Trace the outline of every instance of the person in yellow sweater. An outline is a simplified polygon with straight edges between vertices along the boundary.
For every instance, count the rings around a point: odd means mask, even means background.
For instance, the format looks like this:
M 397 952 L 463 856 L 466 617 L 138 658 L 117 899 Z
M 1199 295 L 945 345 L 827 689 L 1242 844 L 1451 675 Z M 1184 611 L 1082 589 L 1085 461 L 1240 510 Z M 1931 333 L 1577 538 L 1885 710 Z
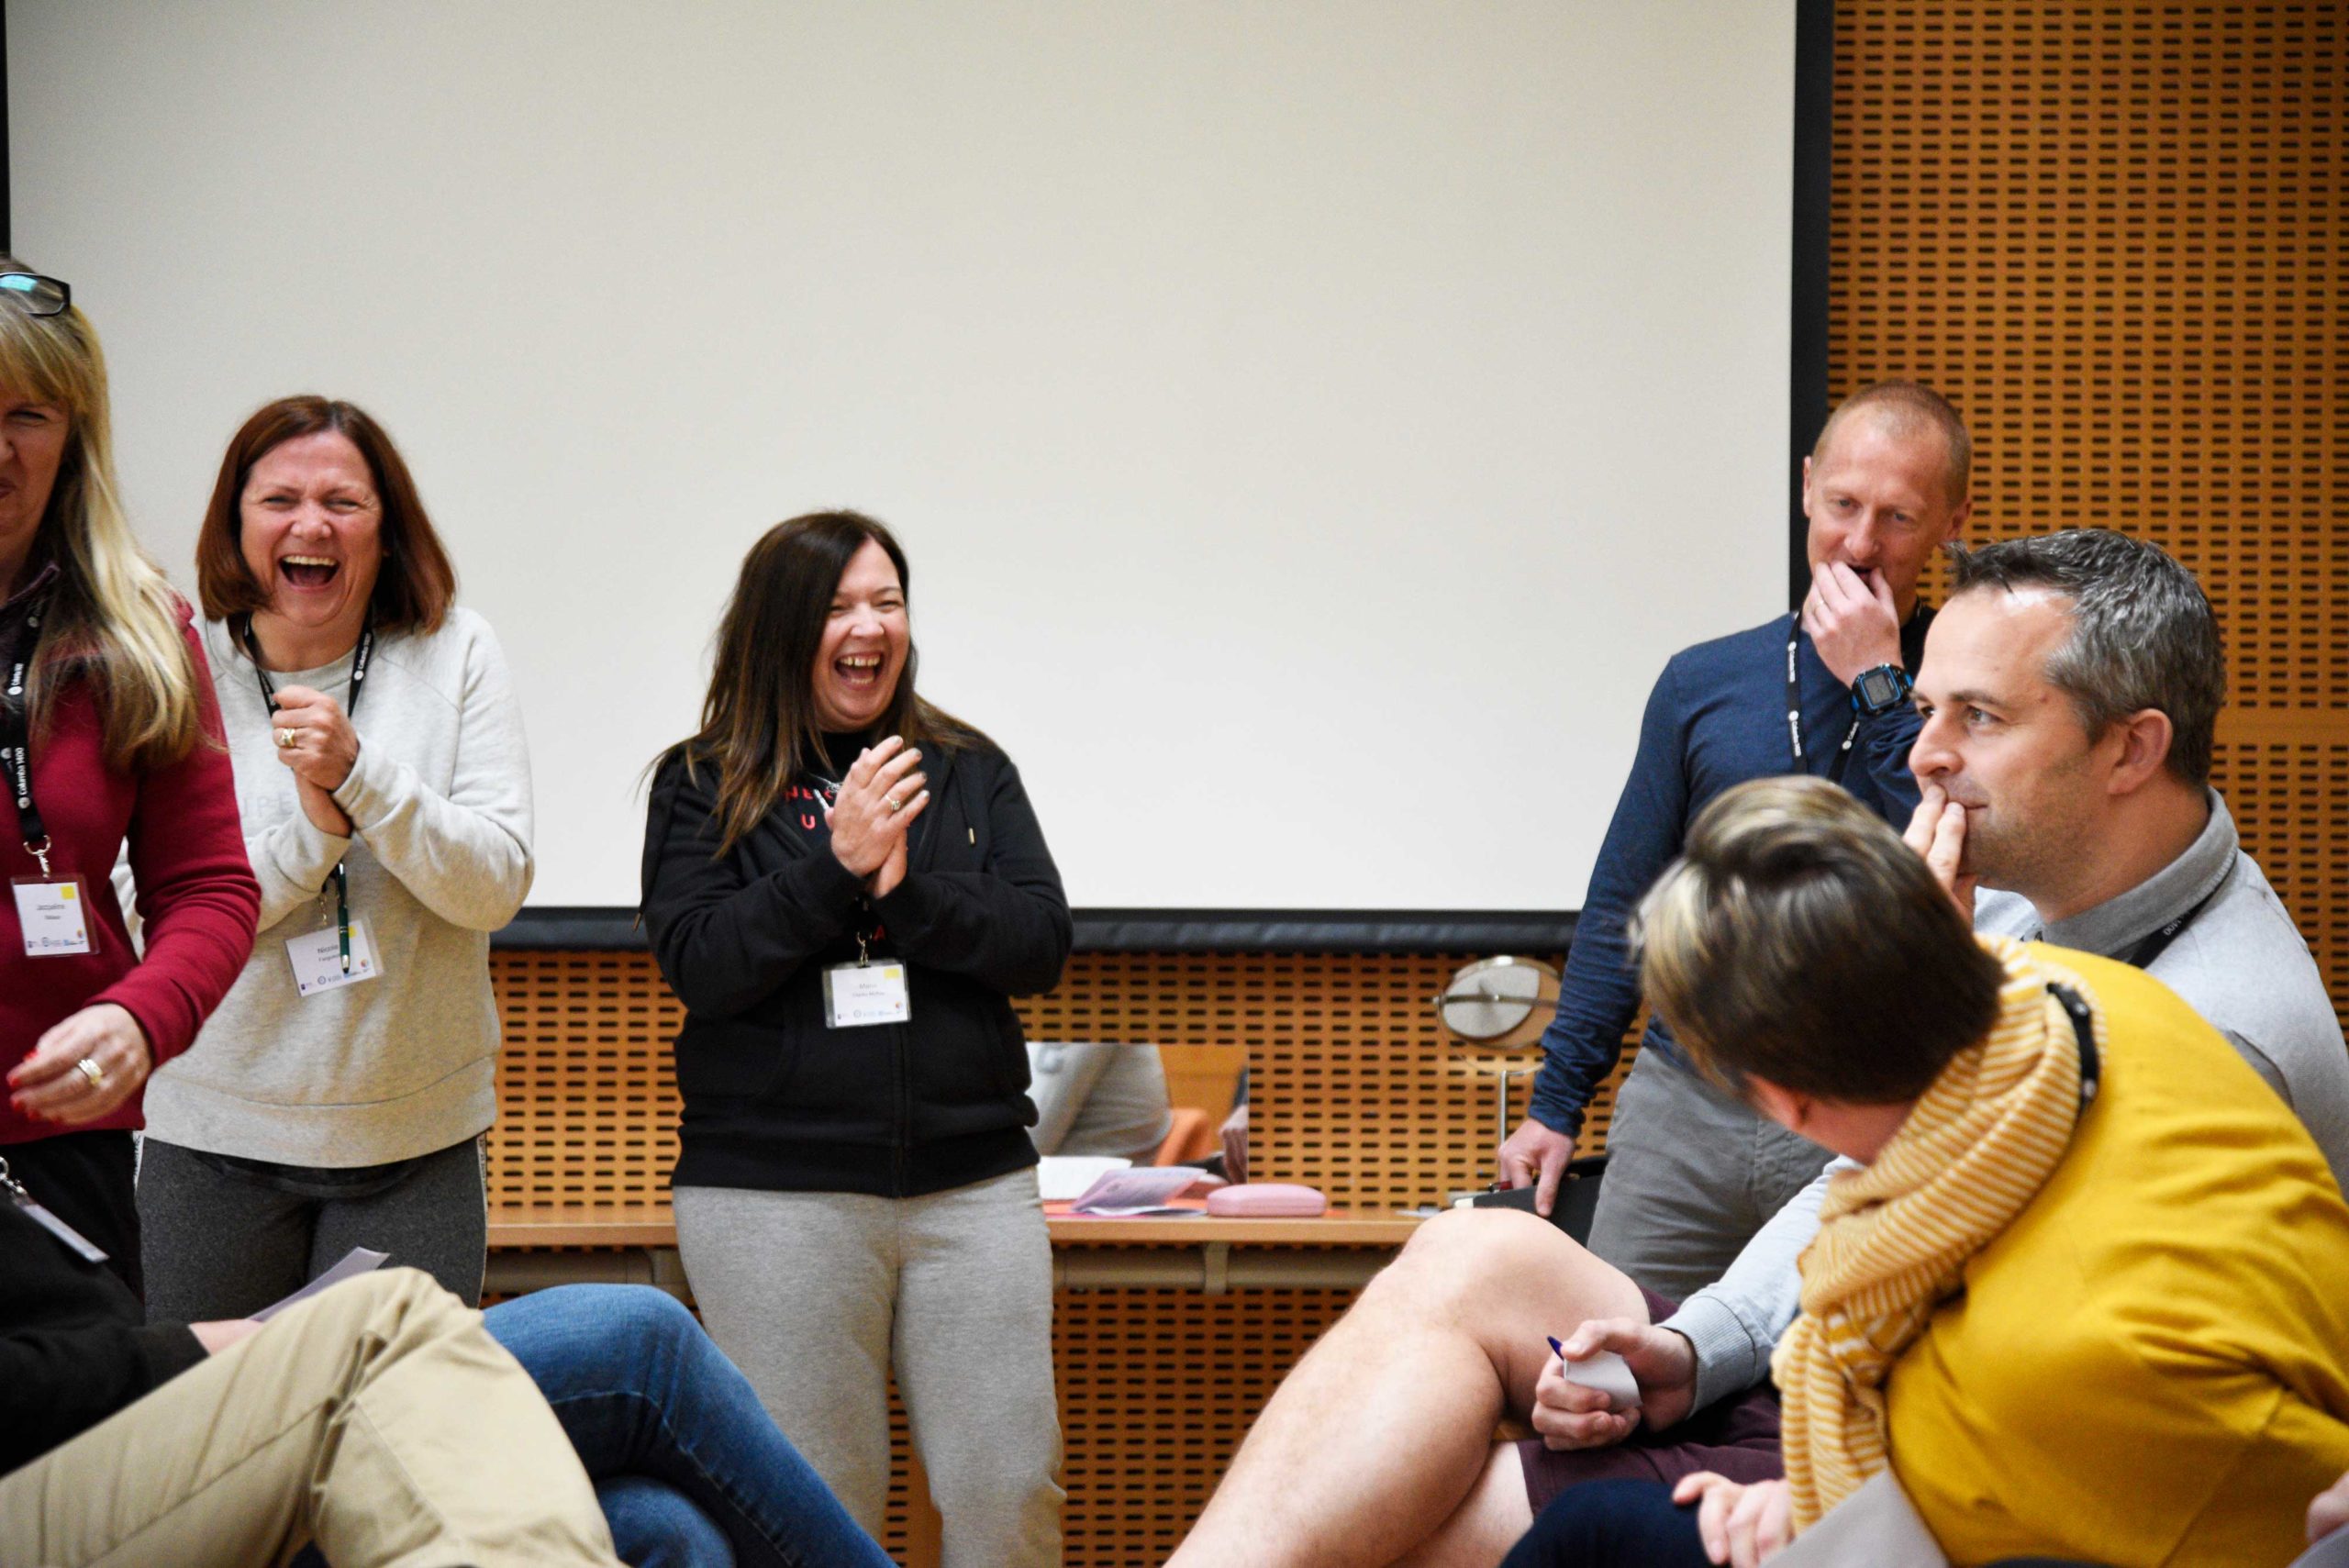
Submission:
M 1884 823 L 1821 780 L 1792 778 L 1749 783 L 1716 801 L 1642 906 L 1639 929 L 1643 987 L 1702 1070 L 1778 1123 L 1862 1162 L 1830 1187 L 1819 1238 L 1803 1256 L 1803 1313 L 1773 1360 L 1784 1403 L 1785 1480 L 1749 1486 L 1691 1476 L 1677 1492 L 1713 1561 L 1760 1562 L 1887 1465 L 1952 1561 L 1969 1564 L 2034 1553 L 2116 1564 L 2286 1564 L 2299 1550 L 2310 1498 L 2349 1469 L 2349 1209 L 2309 1133 L 2226 1040 L 2154 979 L 2093 955 L 1970 933 L 1926 867 Z

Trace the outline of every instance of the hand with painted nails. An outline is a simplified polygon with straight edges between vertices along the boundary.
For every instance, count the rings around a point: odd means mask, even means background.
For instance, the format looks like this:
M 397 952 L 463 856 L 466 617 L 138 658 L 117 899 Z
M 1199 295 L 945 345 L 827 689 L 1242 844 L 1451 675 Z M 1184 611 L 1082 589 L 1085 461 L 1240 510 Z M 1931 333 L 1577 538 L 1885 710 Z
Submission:
M 145 1034 L 132 1015 L 117 1004 L 100 1003 L 84 1007 L 61 1020 L 41 1036 L 31 1053 L 6 1074 L 11 1106 L 18 1114 L 69 1127 L 87 1125 L 104 1118 L 137 1093 L 152 1070 L 151 1053 Z

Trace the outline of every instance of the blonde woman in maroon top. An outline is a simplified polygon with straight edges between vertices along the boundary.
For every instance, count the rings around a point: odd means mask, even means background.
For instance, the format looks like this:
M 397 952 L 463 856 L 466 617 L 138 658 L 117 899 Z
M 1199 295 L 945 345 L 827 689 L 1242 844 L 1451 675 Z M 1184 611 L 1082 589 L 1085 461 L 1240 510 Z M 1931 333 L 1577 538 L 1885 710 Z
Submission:
M 136 543 L 117 501 L 103 353 L 67 287 L 0 253 L 0 870 L 13 896 L 0 902 L 0 1157 L 67 1225 L 104 1251 L 125 1282 L 139 1288 L 132 1145 L 145 1082 L 156 1065 L 184 1050 L 239 972 L 252 943 L 260 895 L 245 854 L 217 708 L 189 609 Z M 134 951 L 108 874 L 126 843 L 141 895 L 145 957 Z

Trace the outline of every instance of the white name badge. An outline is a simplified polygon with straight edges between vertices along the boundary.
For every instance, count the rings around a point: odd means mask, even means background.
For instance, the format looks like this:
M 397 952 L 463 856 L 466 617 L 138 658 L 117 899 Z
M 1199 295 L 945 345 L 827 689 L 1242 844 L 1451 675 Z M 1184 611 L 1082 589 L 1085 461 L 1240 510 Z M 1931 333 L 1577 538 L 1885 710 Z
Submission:
M 80 878 L 51 879 L 21 877 L 11 881 L 27 956 L 35 958 L 84 954 L 93 951 L 85 890 Z
M 351 921 L 351 965 L 347 973 L 342 968 L 339 930 L 333 926 L 285 940 L 285 944 L 299 995 L 306 998 L 320 992 L 379 977 L 380 973 L 363 918 Z
M 828 967 L 824 972 L 828 1028 L 845 1028 L 908 1021 L 910 1015 L 909 993 L 904 965 L 894 962 L 864 964 L 850 963 Z

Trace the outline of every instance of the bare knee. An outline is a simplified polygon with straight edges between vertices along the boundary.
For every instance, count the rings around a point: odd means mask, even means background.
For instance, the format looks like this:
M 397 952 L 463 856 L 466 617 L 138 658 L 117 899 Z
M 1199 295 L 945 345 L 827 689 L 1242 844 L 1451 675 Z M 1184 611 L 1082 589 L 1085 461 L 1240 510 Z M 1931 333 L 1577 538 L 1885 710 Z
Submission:
M 1584 1285 L 1620 1276 L 1546 1220 L 1521 1211 L 1504 1209 L 1456 1209 L 1444 1212 L 1419 1228 L 1394 1263 L 1374 1280 L 1370 1288 L 1413 1295 L 1435 1302 L 1481 1304 L 1535 1296 L 1583 1294 Z

